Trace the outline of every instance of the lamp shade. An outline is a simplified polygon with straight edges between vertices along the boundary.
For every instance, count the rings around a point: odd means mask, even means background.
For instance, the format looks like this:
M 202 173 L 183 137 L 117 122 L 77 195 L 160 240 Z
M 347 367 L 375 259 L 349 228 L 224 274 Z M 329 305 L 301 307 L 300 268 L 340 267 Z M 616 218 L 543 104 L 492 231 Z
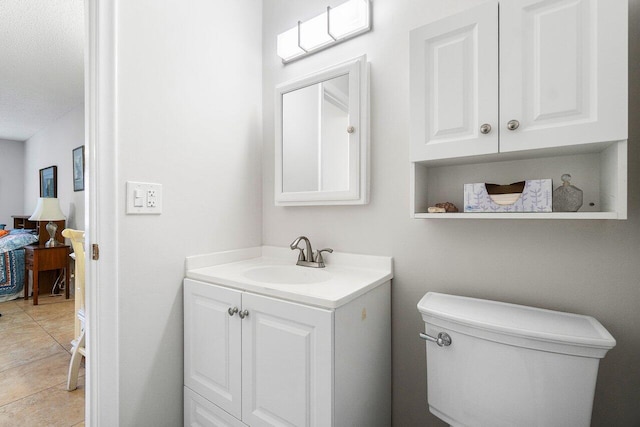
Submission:
M 34 212 L 28 220 L 35 221 L 58 221 L 66 219 L 60 208 L 58 198 L 42 198 L 42 197 L 38 199 L 36 208 Z

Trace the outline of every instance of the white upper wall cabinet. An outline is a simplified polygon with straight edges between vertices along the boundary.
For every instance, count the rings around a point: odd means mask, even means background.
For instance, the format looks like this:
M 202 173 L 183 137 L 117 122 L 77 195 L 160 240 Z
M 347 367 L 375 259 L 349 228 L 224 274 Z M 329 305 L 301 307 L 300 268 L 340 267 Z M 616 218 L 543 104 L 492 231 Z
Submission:
M 626 219 L 627 204 L 628 64 L 628 0 L 494 0 L 410 31 L 411 181 L 411 217 L 417 218 L 619 219 Z M 584 191 L 585 202 L 578 212 L 525 213 L 464 213 L 463 184 L 489 182 L 504 184 L 530 179 L 553 179 L 557 188 L 561 174 L 572 174 L 574 184 Z M 461 213 L 429 214 L 428 208 L 439 202 L 453 202 Z
M 511 0 L 500 2 L 489 2 L 459 14 L 411 31 L 411 161 L 425 161 L 473 156 L 486 154 L 569 146 L 607 141 L 626 140 L 627 134 L 627 2 L 595 0 Z

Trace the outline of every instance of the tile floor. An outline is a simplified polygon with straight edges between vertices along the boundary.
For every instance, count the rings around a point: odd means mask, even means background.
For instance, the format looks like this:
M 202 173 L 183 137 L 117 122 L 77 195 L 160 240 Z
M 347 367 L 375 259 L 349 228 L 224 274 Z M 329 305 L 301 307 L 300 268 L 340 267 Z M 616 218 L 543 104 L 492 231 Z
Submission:
M 39 298 L 39 306 L 33 306 L 30 298 L 27 302 L 23 299 L 0 303 L 0 395 L 0 427 L 84 426 L 84 368 L 81 368 L 78 389 L 70 393 L 65 390 L 71 346 L 70 342 L 74 337 L 74 299 L 65 300 L 63 296 L 52 297 L 44 295 Z

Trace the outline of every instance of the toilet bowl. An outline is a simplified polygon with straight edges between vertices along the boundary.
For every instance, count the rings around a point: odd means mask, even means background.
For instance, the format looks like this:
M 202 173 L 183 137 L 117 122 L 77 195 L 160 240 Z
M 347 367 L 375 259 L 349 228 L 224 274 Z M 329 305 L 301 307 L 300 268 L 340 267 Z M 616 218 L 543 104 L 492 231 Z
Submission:
M 485 300 L 429 292 L 417 303 L 426 327 L 425 334 L 420 334 L 426 341 L 428 405 L 430 412 L 452 426 L 470 426 L 513 427 L 540 426 L 589 427 L 599 361 L 617 343 L 607 330 L 593 317 Z

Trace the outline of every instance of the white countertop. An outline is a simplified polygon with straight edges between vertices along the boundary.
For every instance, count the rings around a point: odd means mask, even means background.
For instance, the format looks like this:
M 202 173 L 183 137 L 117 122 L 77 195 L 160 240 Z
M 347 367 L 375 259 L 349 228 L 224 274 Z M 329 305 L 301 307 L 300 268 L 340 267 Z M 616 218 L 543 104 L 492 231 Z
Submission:
M 392 257 L 361 255 L 335 252 L 323 255 L 327 267 L 319 269 L 329 274 L 329 279 L 318 283 L 304 284 L 292 284 L 270 283 L 252 280 L 246 277 L 244 273 L 253 268 L 271 266 L 295 266 L 299 253 L 286 248 L 263 246 L 187 257 L 185 265 L 187 278 L 225 286 L 232 288 L 330 309 L 339 307 L 374 288 L 390 280 L 393 276 Z M 308 267 L 296 266 L 300 269 L 312 269 Z

